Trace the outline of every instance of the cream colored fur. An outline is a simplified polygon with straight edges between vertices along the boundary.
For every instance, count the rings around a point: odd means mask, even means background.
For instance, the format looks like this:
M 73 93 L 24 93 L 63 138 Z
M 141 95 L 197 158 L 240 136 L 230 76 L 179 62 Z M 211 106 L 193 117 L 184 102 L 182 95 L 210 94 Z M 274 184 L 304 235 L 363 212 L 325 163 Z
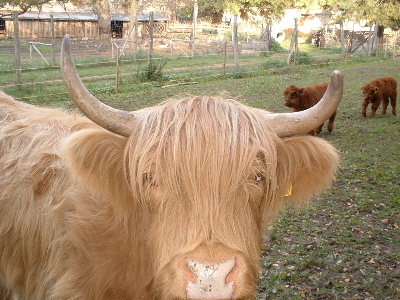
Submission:
M 303 204 L 333 180 L 339 157 L 333 147 L 321 139 L 305 136 L 282 139 L 278 138 L 257 110 L 245 106 L 235 101 L 212 97 L 195 97 L 179 100 L 172 100 L 150 109 L 143 110 L 129 138 L 120 137 L 96 126 L 85 118 L 58 110 L 39 108 L 17 102 L 5 94 L 0 94 L 0 289 L 11 290 L 30 300 L 58 299 L 91 300 L 181 299 L 185 297 L 185 282 L 179 274 L 180 261 L 187 256 L 202 260 L 220 260 L 232 255 L 240 258 L 245 271 L 235 285 L 235 298 L 254 298 L 262 233 L 285 203 Z M 292 184 L 292 196 L 283 196 Z

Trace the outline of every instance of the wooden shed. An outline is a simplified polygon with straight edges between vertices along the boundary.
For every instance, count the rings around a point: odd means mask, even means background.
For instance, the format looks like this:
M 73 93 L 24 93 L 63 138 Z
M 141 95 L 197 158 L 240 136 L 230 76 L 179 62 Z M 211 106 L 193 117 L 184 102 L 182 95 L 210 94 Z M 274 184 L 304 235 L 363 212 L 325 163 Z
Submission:
M 54 33 L 56 38 L 62 38 L 66 33 L 70 34 L 72 38 L 92 40 L 99 38 L 98 19 L 97 15 L 90 13 L 79 13 L 57 12 L 51 13 L 27 12 L 18 16 L 19 24 L 19 34 L 21 39 L 35 39 L 50 38 L 52 35 L 52 24 L 54 24 Z M 112 38 L 122 38 L 129 31 L 131 24 L 129 14 L 112 14 L 110 27 L 112 34 Z M 14 25 L 12 17 L 8 17 L 0 18 L 0 35 L 8 37 L 14 37 Z M 161 15 L 155 15 L 154 20 L 156 24 L 156 32 L 165 31 L 169 20 Z M 147 25 L 149 21 L 149 16 L 141 13 L 138 17 L 139 25 L 143 28 L 139 30 L 142 34 L 146 32 Z

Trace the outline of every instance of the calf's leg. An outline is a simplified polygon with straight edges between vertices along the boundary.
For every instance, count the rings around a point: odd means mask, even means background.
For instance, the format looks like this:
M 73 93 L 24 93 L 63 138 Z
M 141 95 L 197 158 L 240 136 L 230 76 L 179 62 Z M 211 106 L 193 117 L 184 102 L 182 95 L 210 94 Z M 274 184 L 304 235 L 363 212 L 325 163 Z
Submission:
M 322 128 L 324 124 L 322 124 L 322 125 L 318 127 L 318 128 L 314 130 L 316 134 L 319 134 L 322 130 Z
M 336 111 L 329 119 L 328 127 L 328 131 L 331 132 L 333 131 L 334 123 L 336 115 Z
M 368 106 L 369 102 L 364 100 L 362 103 L 362 116 L 365 117 L 366 117 L 366 110 Z
M 383 99 L 382 104 L 382 113 L 383 115 L 386 114 L 388 103 L 389 105 L 389 98 L 387 97 Z
M 390 97 L 390 101 L 392 109 L 392 115 L 396 116 L 397 115 L 396 108 L 397 92 L 395 91 L 393 95 Z
M 374 118 L 376 114 L 376 112 L 379 107 L 380 101 L 378 102 L 379 101 L 372 103 L 371 107 L 371 111 L 370 118 Z

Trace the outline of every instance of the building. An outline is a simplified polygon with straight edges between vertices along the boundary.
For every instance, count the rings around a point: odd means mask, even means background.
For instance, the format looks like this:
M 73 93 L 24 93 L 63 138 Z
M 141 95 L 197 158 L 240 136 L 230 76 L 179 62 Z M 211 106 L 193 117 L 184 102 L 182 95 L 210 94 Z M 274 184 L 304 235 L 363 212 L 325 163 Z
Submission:
M 52 37 L 53 31 L 55 38 L 61 38 L 68 33 L 72 38 L 86 40 L 99 38 L 98 16 L 93 13 L 75 12 L 27 12 L 18 16 L 19 26 L 19 35 L 21 39 L 31 40 L 34 39 L 46 39 Z M 111 23 L 110 25 L 112 38 L 123 38 L 127 36 L 131 28 L 130 14 L 119 13 L 111 14 Z M 0 19 L 0 36 L 7 37 L 14 37 L 14 24 L 12 14 Z M 158 14 L 154 14 L 155 30 L 155 34 L 162 34 L 167 28 L 169 19 Z M 145 36 L 148 31 L 149 18 L 149 14 L 138 14 L 138 26 L 140 35 Z

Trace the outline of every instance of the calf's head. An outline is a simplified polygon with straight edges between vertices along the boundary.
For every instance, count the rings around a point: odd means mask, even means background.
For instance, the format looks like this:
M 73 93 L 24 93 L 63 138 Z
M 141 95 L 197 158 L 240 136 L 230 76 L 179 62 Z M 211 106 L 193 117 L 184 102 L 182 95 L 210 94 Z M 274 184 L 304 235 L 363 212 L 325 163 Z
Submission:
M 363 98 L 365 102 L 367 102 L 371 103 L 374 101 L 379 90 L 379 87 L 372 84 L 368 84 L 361 87 L 361 89 L 363 94 Z
M 283 205 L 290 202 L 302 203 L 332 181 L 338 161 L 337 151 L 325 141 L 309 136 L 282 138 L 309 131 L 334 112 L 342 94 L 342 75 L 337 71 L 333 74 L 331 84 L 324 98 L 312 109 L 296 113 L 274 114 L 248 107 L 236 101 L 213 97 L 194 97 L 166 102 L 155 107 L 129 113 L 110 108 L 93 97 L 84 87 L 78 76 L 69 51 L 68 36 L 63 41 L 63 70 L 64 80 L 71 97 L 84 114 L 108 131 L 102 130 L 78 133 L 69 140 L 66 153 L 76 174 L 84 174 L 83 169 L 90 170 L 90 176 L 82 176 L 82 183 L 94 193 L 104 194 L 114 201 L 115 211 L 127 218 L 135 210 L 144 218 L 136 227 L 142 237 L 139 245 L 135 246 L 148 254 L 152 261 L 142 263 L 150 275 L 147 285 L 148 292 L 156 299 L 247 299 L 255 296 L 263 231 Z M 107 150 L 97 152 L 103 157 L 107 151 L 113 158 L 113 168 L 120 171 L 110 174 L 96 156 L 84 154 L 94 150 L 88 144 L 88 134 L 99 135 L 98 144 L 107 144 Z M 106 185 L 104 177 L 112 176 L 115 186 Z
M 300 103 L 303 91 L 303 88 L 297 87 L 293 85 L 289 85 L 284 91 L 284 105 L 290 108 L 298 108 L 300 107 Z

